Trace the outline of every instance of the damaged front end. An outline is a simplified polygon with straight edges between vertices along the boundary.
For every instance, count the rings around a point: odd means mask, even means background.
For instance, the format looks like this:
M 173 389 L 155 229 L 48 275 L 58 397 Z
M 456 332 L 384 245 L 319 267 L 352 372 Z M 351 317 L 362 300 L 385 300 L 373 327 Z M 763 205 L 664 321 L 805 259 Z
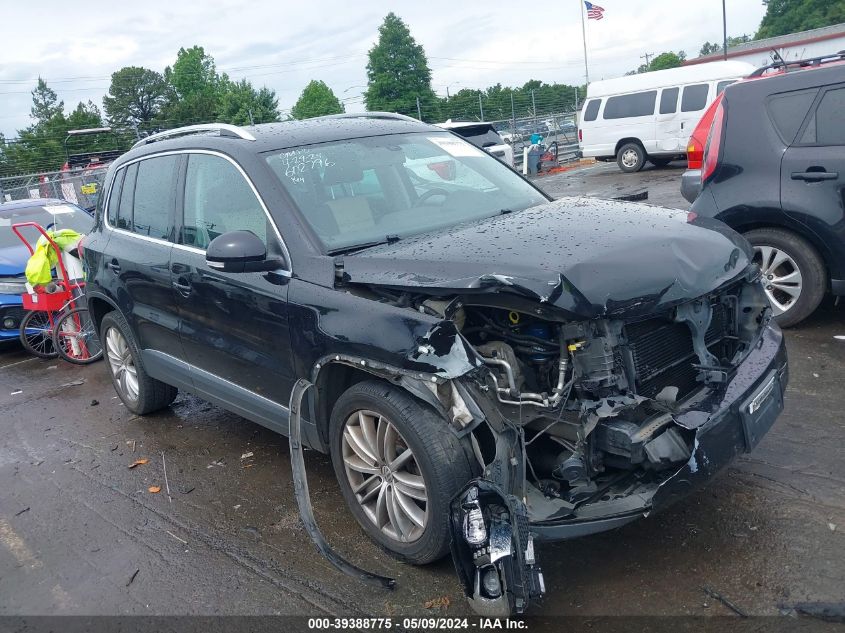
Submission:
M 436 297 L 378 288 L 379 299 L 442 319 L 450 328 L 437 328 L 408 357 L 414 363 L 443 362 L 444 350 L 459 348 L 462 361 L 475 354 L 467 373 L 433 381 L 429 387 L 456 430 L 469 436 L 481 475 L 464 488 L 451 504 L 452 553 L 467 596 L 477 613 L 493 616 L 522 612 L 545 592 L 534 543 L 576 537 L 618 527 L 668 504 L 711 476 L 740 452 L 750 450 L 779 414 L 787 377 L 782 335 L 770 322 L 771 315 L 755 269 L 750 267 L 744 275 L 703 296 L 667 307 L 658 313 L 627 318 L 623 313 L 580 321 L 514 294 L 488 292 Z M 461 343 L 436 340 L 441 329 L 459 337 Z

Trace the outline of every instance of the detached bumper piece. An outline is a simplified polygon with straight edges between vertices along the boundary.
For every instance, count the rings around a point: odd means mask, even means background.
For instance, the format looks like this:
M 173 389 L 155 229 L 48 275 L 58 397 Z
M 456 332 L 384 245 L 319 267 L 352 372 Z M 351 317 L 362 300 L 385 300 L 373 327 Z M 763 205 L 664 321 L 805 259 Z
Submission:
M 530 532 L 526 506 L 516 496 L 506 495 L 497 485 L 482 479 L 475 479 L 452 501 L 450 514 L 452 543 L 452 554 L 457 571 L 470 605 L 477 614 L 489 617 L 507 617 L 514 613 L 523 613 L 532 601 L 541 598 L 545 592 L 543 575 L 536 561 L 533 536 Z

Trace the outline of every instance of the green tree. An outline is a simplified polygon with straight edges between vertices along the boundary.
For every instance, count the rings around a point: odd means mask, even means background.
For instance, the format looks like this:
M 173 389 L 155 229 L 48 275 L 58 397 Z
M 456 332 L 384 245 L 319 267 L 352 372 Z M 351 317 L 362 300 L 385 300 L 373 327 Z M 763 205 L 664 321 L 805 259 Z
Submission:
M 265 87 L 257 90 L 245 78 L 238 82 L 231 82 L 225 74 L 221 77 L 218 113 L 218 121 L 238 125 L 248 125 L 279 121 L 278 100 L 274 91 Z
M 841 0 L 762 0 L 766 6 L 766 11 L 754 39 L 762 39 L 831 25 L 845 22 L 845 3 Z
M 167 102 L 170 88 L 162 74 L 146 68 L 134 66 L 127 66 L 112 74 L 109 93 L 103 97 L 103 105 L 109 121 L 112 125 L 127 126 L 143 126 L 159 116 L 163 105 Z
M 722 53 L 723 49 L 723 44 L 714 42 L 705 42 L 702 46 L 699 52 L 699 57 Z M 728 37 L 727 44 L 729 49 L 732 47 L 751 41 L 751 36 L 744 34 L 740 36 L 732 36 Z
M 194 46 L 188 49 L 182 48 L 178 51 L 176 61 L 172 67 L 166 67 L 164 73 L 165 79 L 172 89 L 159 117 L 165 127 L 173 127 L 195 123 L 213 121 L 217 119 L 221 84 L 221 79 L 217 74 L 214 59 L 200 46 Z
M 291 116 L 296 119 L 303 119 L 345 112 L 344 106 L 330 88 L 322 80 L 312 80 L 304 89 L 291 111 Z
M 31 109 L 31 117 L 34 121 L 36 127 L 44 125 L 63 115 L 64 107 L 63 101 L 59 101 L 56 93 L 52 89 L 48 87 L 45 81 L 39 76 L 36 87 L 31 93 L 33 101 Z
M 686 57 L 685 53 L 682 51 L 678 53 L 670 52 L 665 52 L 658 55 L 649 63 L 648 71 L 654 71 L 680 67 Z
M 379 29 L 378 41 L 369 52 L 369 60 L 367 65 L 368 87 L 364 95 L 367 109 L 373 111 L 383 110 L 417 116 L 417 98 L 425 120 L 438 120 L 440 116 L 438 101 L 431 86 L 431 73 L 423 47 L 416 43 L 404 21 L 391 12 L 385 18 Z

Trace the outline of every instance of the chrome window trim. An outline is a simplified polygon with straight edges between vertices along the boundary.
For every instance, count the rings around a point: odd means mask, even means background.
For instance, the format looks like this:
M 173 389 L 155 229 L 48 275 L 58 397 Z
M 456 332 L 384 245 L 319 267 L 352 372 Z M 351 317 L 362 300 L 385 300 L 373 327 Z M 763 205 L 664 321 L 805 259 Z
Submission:
M 110 230 L 124 235 L 136 237 L 149 242 L 171 246 L 190 251 L 205 254 L 204 250 L 158 238 L 143 235 L 112 226 L 108 220 L 108 209 L 113 189 L 113 185 L 119 172 L 138 162 L 153 158 L 170 155 L 179 155 L 202 154 L 221 157 L 234 166 L 247 183 L 258 201 L 280 244 L 287 264 L 287 268 L 281 269 L 288 277 L 292 276 L 293 265 L 289 250 L 280 232 L 263 199 L 252 181 L 240 165 L 229 156 L 219 151 L 200 149 L 182 149 L 158 152 L 132 159 L 120 164 L 116 169 L 109 187 L 108 196 L 104 204 L 103 223 Z

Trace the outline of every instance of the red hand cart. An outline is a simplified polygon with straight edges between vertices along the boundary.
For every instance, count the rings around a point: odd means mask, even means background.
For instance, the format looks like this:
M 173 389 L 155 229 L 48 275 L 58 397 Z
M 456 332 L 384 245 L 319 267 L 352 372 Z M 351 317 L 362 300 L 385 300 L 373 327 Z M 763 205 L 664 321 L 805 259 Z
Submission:
M 53 358 L 57 356 L 75 364 L 87 364 L 102 357 L 102 349 L 93 323 L 88 312 L 84 295 L 84 280 L 72 278 L 65 264 L 62 251 L 45 228 L 34 222 L 12 224 L 12 229 L 33 255 L 36 248 L 22 234 L 21 229 L 31 227 L 38 231 L 57 256 L 56 270 L 58 277 L 49 284 L 35 287 L 32 293 L 22 294 L 23 309 L 27 310 L 21 322 L 20 336 L 23 347 L 35 355 L 44 358 Z

